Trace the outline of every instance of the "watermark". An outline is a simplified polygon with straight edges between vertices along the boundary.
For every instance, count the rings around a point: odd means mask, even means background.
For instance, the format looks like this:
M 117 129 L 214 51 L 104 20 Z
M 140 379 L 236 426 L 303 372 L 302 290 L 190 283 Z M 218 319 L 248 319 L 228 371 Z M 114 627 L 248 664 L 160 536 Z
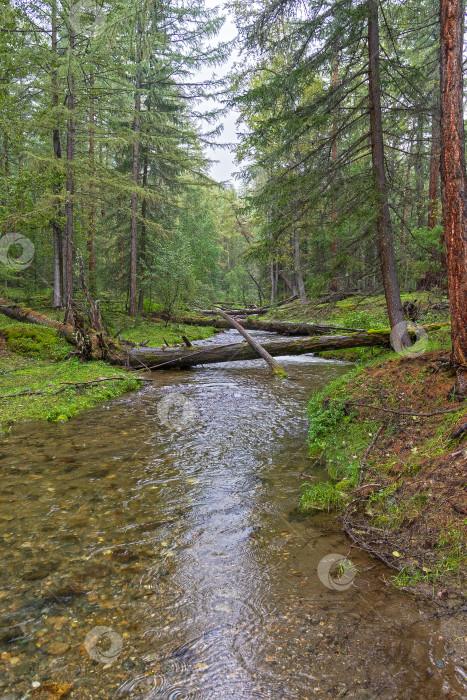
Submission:
M 117 660 L 121 653 L 123 645 L 123 640 L 121 636 L 110 627 L 102 626 L 95 626 L 87 635 L 84 644 L 86 650 L 89 656 L 93 659 L 104 664 L 109 665 Z
M 19 271 L 28 268 L 32 263 L 35 253 L 35 247 L 31 240 L 22 234 L 18 233 L 7 233 L 0 240 L 0 262 L 7 267 L 13 270 Z M 18 246 L 23 250 L 19 256 L 14 256 L 14 248 Z
M 425 328 L 416 326 L 408 326 L 406 321 L 401 321 L 392 328 L 390 338 L 391 345 L 396 353 L 402 356 L 417 357 L 423 354 L 426 350 L 429 342 L 428 335 Z M 414 343 L 409 346 L 406 345 L 407 337 L 409 331 L 414 332 L 416 338 Z
M 74 0 L 71 5 L 70 12 L 70 21 L 72 29 L 78 34 L 93 38 L 97 37 L 102 31 L 105 21 L 105 15 L 103 3 L 96 0 Z
M 181 393 L 173 393 L 160 400 L 157 406 L 157 414 L 160 422 L 166 427 L 176 430 L 184 430 L 191 426 L 196 418 L 197 414 L 195 406 L 193 402 Z
M 348 590 L 352 585 L 357 572 L 355 565 L 348 558 L 336 553 L 332 553 L 324 557 L 319 563 L 317 569 L 318 576 L 323 585 L 332 590 L 343 591 Z

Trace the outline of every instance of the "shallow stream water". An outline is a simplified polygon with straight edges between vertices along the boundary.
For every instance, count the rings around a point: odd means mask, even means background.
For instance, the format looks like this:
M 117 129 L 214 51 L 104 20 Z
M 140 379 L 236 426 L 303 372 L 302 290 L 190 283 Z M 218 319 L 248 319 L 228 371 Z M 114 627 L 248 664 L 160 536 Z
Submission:
M 349 369 L 347 365 L 309 356 L 280 358 L 290 377 L 282 382 L 272 377 L 262 360 L 148 374 L 154 381 L 141 390 L 62 424 L 30 424 L 18 426 L 0 440 L 2 559 L 0 578 L 0 698 L 55 697 L 44 693 L 51 682 L 74 686 L 68 697 L 217 700 L 339 698 L 374 699 L 467 698 L 466 670 L 449 659 L 441 619 L 431 619 L 434 609 L 387 586 L 391 571 L 350 546 L 333 517 L 323 515 L 302 520 L 293 516 L 305 470 L 323 479 L 322 467 L 312 466 L 307 454 L 306 404 L 312 394 Z M 350 557 L 358 571 L 350 587 L 335 591 L 318 577 L 318 563 L 333 552 Z M 222 333 L 223 342 L 237 342 L 237 333 Z

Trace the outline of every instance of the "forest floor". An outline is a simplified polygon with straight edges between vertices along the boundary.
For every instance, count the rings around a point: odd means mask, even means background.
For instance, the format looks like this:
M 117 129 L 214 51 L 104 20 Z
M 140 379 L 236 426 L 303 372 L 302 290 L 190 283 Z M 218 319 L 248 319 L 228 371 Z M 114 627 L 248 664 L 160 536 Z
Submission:
M 0 314 L 0 432 L 7 430 L 13 423 L 34 420 L 64 421 L 98 403 L 110 400 L 141 385 L 133 373 L 102 362 L 81 362 L 74 354 L 74 349 L 52 329 L 11 320 Z M 119 311 L 105 313 L 105 322 L 111 333 L 118 334 L 121 339 L 148 346 L 176 345 L 183 344 L 183 334 L 191 341 L 210 337 L 215 331 L 210 328 L 128 318 Z M 63 314 L 35 304 L 34 309 L 61 321 Z M 116 381 L 106 381 L 115 376 Z
M 321 353 L 325 356 L 356 361 L 357 367 L 312 398 L 309 406 L 310 428 L 309 440 L 311 457 L 326 465 L 329 478 L 326 482 L 310 481 L 304 484 L 300 505 L 301 511 L 310 514 L 324 510 L 337 511 L 345 529 L 357 544 L 385 561 L 394 571 L 393 582 L 396 586 L 429 596 L 442 605 L 458 608 L 466 606 L 467 551 L 467 404 L 454 402 L 449 393 L 454 383 L 454 375 L 448 362 L 450 346 L 449 329 L 442 329 L 426 339 L 424 351 L 411 356 L 401 356 L 382 348 Z M 353 325 L 368 328 L 378 327 L 379 308 L 384 309 L 384 299 L 359 300 L 362 314 Z M 447 320 L 447 311 L 444 300 L 435 302 L 419 297 L 421 307 L 418 324 Z M 349 325 L 355 312 L 349 301 L 340 303 L 326 319 Z M 307 319 L 317 320 L 316 312 L 306 308 Z
M 394 583 L 401 588 L 410 588 L 454 605 L 466 604 L 465 586 L 467 578 L 467 405 L 453 401 L 449 394 L 454 382 L 453 372 L 438 351 L 431 351 L 414 358 L 393 356 L 353 371 L 312 398 L 309 408 L 310 422 L 310 450 L 325 461 L 330 480 L 322 483 L 309 482 L 302 487 L 301 510 L 312 513 L 316 509 L 337 510 L 348 534 L 361 546 L 384 560 L 394 571 Z

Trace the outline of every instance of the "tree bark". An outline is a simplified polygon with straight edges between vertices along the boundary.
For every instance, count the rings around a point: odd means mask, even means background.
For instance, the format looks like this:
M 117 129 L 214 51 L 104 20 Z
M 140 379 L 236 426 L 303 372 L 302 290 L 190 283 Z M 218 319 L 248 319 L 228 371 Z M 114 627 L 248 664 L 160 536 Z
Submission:
M 363 332 L 363 329 L 349 328 L 327 325 L 290 322 L 268 321 L 259 321 L 248 318 L 241 321 L 241 325 L 248 330 L 256 330 L 270 332 L 274 332 L 282 335 L 295 336 L 304 336 L 325 335 L 334 332 L 345 333 Z M 173 320 L 178 323 L 182 323 L 188 325 L 206 326 L 221 329 L 227 329 L 231 327 L 228 321 L 214 318 L 206 318 L 194 316 L 177 316 Z
M 465 152 L 465 138 L 463 112 L 463 64 L 464 13 L 463 0 L 440 0 L 441 53 L 440 71 L 441 101 L 441 167 L 442 201 L 447 260 L 448 288 L 451 316 L 452 362 L 457 371 L 455 394 L 461 398 L 467 397 L 467 182 Z
M 53 294 L 53 303 L 56 308 L 61 308 L 63 303 L 62 247 L 63 241 L 63 233 L 58 222 L 60 217 L 60 205 L 57 197 L 59 189 L 58 183 L 54 181 L 53 190 L 55 200 L 52 224 L 54 251 L 54 271 Z M 53 118 L 54 124 L 57 118 L 56 110 L 59 102 L 58 87 L 58 78 L 56 65 L 57 53 L 57 13 L 56 2 L 53 1 L 51 11 L 51 41 L 52 59 L 53 63 L 51 76 L 52 88 L 52 107 L 54 111 Z M 57 160 L 61 160 L 61 151 L 60 132 L 58 127 L 54 126 L 52 135 L 54 156 Z
M 67 166 L 65 214 L 66 218 L 66 230 L 64 244 L 64 285 L 65 323 L 73 325 L 73 271 L 72 267 L 73 257 L 73 237 L 74 215 L 74 178 L 73 169 L 75 126 L 74 110 L 75 106 L 73 66 L 74 57 L 75 37 L 73 26 L 73 22 L 70 22 L 69 44 L 68 83 L 68 100 L 67 105 L 68 109 L 67 126 Z M 73 1 L 70 7 L 70 12 L 73 13 Z
M 432 136 L 430 160 L 429 194 L 428 215 L 428 228 L 432 229 L 437 225 L 439 175 L 440 171 L 440 151 L 441 147 L 440 136 L 440 121 L 439 106 L 433 111 L 432 122 Z
M 392 231 L 387 192 L 386 176 L 384 162 L 384 153 L 382 119 L 380 92 L 379 53 L 378 0 L 368 0 L 369 17 L 368 30 L 369 39 L 368 43 L 369 59 L 369 99 L 372 157 L 372 165 L 379 201 L 379 209 L 377 221 L 378 240 L 384 291 L 391 330 L 399 325 L 401 341 L 405 345 L 410 345 L 410 339 L 403 325 L 405 322 L 396 270 Z
M 335 106 L 333 112 L 333 135 L 331 157 L 333 172 L 333 182 L 335 185 L 337 178 L 336 166 L 338 155 L 338 131 L 337 106 Z M 337 90 L 339 77 L 339 68 L 337 58 L 334 62 L 333 73 L 333 85 L 335 90 Z M 335 233 L 331 246 L 331 264 L 334 265 L 338 247 L 338 242 Z M 338 219 L 337 205 L 334 196 L 332 206 L 332 220 L 334 227 Z M 338 277 L 335 276 L 331 281 L 330 288 L 330 292 L 337 292 L 339 289 L 339 282 Z
M 203 348 L 170 347 L 160 348 L 133 348 L 128 351 L 128 362 L 130 366 L 137 367 L 145 366 L 151 369 L 170 369 L 174 367 L 183 368 L 206 364 L 258 359 L 257 352 L 247 343 L 238 343 L 230 345 L 207 346 Z M 263 348 L 273 357 L 280 356 L 310 354 L 332 350 L 340 350 L 359 347 L 390 346 L 390 330 L 385 330 L 370 332 L 365 332 L 348 335 L 337 335 L 298 339 L 286 339 L 274 340 L 263 344 Z M 438 328 L 443 324 L 434 324 L 426 330 Z
M 95 167 L 94 163 L 95 153 L 95 98 L 93 90 L 94 84 L 94 76 L 92 72 L 89 77 L 90 91 L 89 133 L 89 154 L 91 165 L 90 194 L 90 201 L 87 246 L 89 258 L 89 285 L 92 293 L 95 293 L 96 287 L 95 268 L 96 270 L 95 251 L 95 210 L 94 191 L 95 185 L 94 181 L 95 177 Z
M 282 377 L 287 376 L 284 370 L 258 342 L 248 334 L 240 323 L 231 317 L 222 310 L 218 308 L 218 313 L 235 329 L 242 335 L 251 347 L 259 356 L 263 358 L 270 367 L 273 373 Z
M 89 332 L 89 341 L 94 354 L 92 359 L 105 359 L 113 364 L 118 365 L 159 369 L 169 369 L 175 366 L 182 368 L 205 364 L 257 359 L 259 354 L 247 343 L 189 348 L 183 347 L 172 347 L 152 348 L 140 347 L 122 348 L 113 338 L 97 333 Z M 264 343 L 262 347 L 272 356 L 299 355 L 334 350 L 340 350 L 359 347 L 390 346 L 390 330 L 366 331 L 356 333 L 298 339 L 281 339 Z M 74 346 L 78 345 L 77 333 L 73 326 L 53 320 L 32 310 L 8 303 L 0 297 L 0 313 L 18 321 L 36 324 L 54 329 Z M 440 329 L 447 324 L 432 324 L 425 327 L 427 333 Z
M 97 360 L 104 359 L 115 364 L 126 365 L 126 354 L 120 345 L 110 336 L 106 336 L 102 333 L 97 333 L 92 330 L 85 334 L 85 338 L 77 332 L 74 325 L 59 322 L 46 316 L 29 309 L 14 304 L 10 304 L 0 297 L 0 313 L 8 317 L 18 321 L 42 326 L 56 330 L 68 343 L 82 350 L 84 343 L 86 346 L 86 359 L 92 359 Z
M 141 265 L 142 271 L 142 279 L 140 287 L 138 303 L 138 313 L 142 314 L 144 306 L 144 281 L 145 273 L 144 266 L 146 251 L 146 225 L 145 221 L 147 208 L 147 202 L 145 197 L 142 202 L 141 211 L 142 220 L 141 225 L 140 250 L 140 261 L 144 264 Z M 147 187 L 148 167 L 148 157 L 146 153 L 144 157 L 142 184 L 143 189 Z
M 299 296 L 302 304 L 307 304 L 307 299 L 306 292 L 303 278 L 301 272 L 300 249 L 300 245 L 298 225 L 294 227 L 293 241 L 294 263 L 294 272 Z
M 129 298 L 129 312 L 130 316 L 136 316 L 137 310 L 137 255 L 138 223 L 137 219 L 138 211 L 138 198 L 136 189 L 132 192 L 131 199 L 131 230 L 130 253 L 130 275 Z M 135 189 L 138 184 L 138 171 L 140 127 L 141 92 L 141 69 L 138 64 L 135 84 L 135 110 L 133 130 L 134 135 L 132 167 L 132 177 Z M 141 60 L 141 38 L 142 30 L 139 24 L 136 39 L 137 44 L 136 51 L 136 63 L 140 64 Z
M 416 141 L 416 150 L 414 154 L 414 172 L 415 180 L 414 184 L 415 190 L 417 228 L 421 228 L 425 225 L 426 217 L 426 211 L 424 190 L 426 180 L 424 170 L 425 151 L 424 144 L 424 124 L 425 122 L 424 115 L 419 115 L 416 122 L 417 126 L 415 131 Z

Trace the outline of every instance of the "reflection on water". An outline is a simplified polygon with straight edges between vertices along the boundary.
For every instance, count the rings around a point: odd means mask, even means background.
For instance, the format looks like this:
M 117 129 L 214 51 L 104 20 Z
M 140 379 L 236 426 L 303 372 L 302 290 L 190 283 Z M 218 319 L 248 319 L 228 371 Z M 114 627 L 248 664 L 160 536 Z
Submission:
M 280 359 L 290 378 L 279 383 L 261 361 L 208 366 L 191 371 L 154 373 L 152 385 L 64 424 L 18 426 L 1 442 L 3 563 L 0 579 L 0 697 L 60 697 L 49 683 L 74 686 L 68 698 L 190 698 L 208 700 L 263 698 L 465 698 L 466 683 L 446 656 L 440 621 L 418 622 L 432 611 L 387 587 L 388 570 L 353 549 L 351 556 L 359 571 L 352 587 L 343 593 L 327 589 L 317 577 L 318 562 L 332 552 L 348 554 L 349 544 L 331 518 L 297 521 L 289 514 L 297 501 L 302 472 L 311 469 L 307 456 L 305 407 L 310 395 L 347 369 L 345 365 L 308 357 Z M 235 332 L 223 334 L 226 342 L 237 340 Z

